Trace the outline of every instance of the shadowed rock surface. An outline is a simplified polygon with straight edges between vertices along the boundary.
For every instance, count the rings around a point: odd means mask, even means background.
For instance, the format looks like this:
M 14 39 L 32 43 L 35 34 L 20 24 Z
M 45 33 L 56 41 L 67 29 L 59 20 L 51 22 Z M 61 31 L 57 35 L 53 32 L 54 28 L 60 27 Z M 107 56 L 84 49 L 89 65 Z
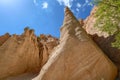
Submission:
M 94 16 L 95 16 L 95 13 L 97 9 L 97 7 L 93 8 L 93 10 L 91 11 L 91 15 L 84 21 L 84 26 L 83 26 L 85 30 L 86 30 L 88 34 L 90 34 L 91 37 L 95 42 L 103 51 L 114 63 L 117 67 L 119 71 L 119 74 L 120 72 L 120 49 L 118 49 L 114 47 L 112 47 L 111 43 L 115 41 L 115 36 L 113 35 L 114 36 L 109 36 L 108 34 L 104 32 L 100 32 L 100 30 L 95 28 L 94 25 L 96 20 Z M 119 75 L 119 80 L 120 78 L 120 74 Z
M 119 71 L 119 74 L 118 75 L 120 80 L 120 50 L 114 47 L 112 47 L 111 43 L 115 41 L 114 36 L 110 36 L 106 38 L 104 37 L 100 37 L 97 35 L 93 35 L 91 36 L 93 39 L 97 44 L 103 51 L 113 62 L 117 67 Z
M 79 24 L 79 23 L 73 15 L 69 8 L 66 8 L 65 11 L 65 16 L 63 24 L 61 30 L 60 44 L 56 47 L 49 59 L 48 61 L 42 68 L 39 75 L 35 78 L 32 80 L 115 80 L 115 78 L 117 74 L 117 69 L 116 67 L 109 59 L 99 48 L 92 40 L 92 39 L 88 37 L 87 33 L 83 30 L 82 25 Z

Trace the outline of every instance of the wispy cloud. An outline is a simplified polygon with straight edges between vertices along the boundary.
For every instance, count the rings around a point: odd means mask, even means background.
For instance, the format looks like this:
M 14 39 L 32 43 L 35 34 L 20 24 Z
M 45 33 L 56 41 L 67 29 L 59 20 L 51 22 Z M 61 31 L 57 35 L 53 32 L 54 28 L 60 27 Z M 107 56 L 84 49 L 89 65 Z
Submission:
M 33 3 L 36 5 L 38 5 L 37 0 L 33 0 Z
M 42 5 L 42 6 L 43 9 L 47 9 L 48 7 L 48 3 L 47 2 L 43 2 Z
M 89 1 L 87 0 L 85 0 L 85 3 L 89 3 Z
M 79 3 L 77 3 L 77 7 L 80 8 L 82 5 Z
M 80 9 L 76 8 L 76 11 L 79 12 L 79 10 Z
M 69 6 L 67 7 L 71 8 L 73 0 L 57 0 L 60 5 Z
M 87 6 L 92 6 L 94 5 L 90 2 L 92 1 L 86 0 L 85 1 L 85 2 L 82 6 L 83 8 Z
M 76 9 L 77 13 L 81 10 L 79 9 L 83 6 L 79 3 L 76 4 Z

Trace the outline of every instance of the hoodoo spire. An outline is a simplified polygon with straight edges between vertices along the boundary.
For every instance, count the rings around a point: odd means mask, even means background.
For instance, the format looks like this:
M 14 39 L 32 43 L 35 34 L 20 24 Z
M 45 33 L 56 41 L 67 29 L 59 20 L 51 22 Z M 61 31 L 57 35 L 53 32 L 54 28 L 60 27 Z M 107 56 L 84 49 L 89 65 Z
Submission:
M 69 21 L 73 19 L 76 19 L 72 12 L 71 11 L 68 7 L 66 7 L 64 12 L 65 12 L 64 16 L 64 20 L 63 24 L 64 24 Z
M 88 40 L 88 37 L 84 29 L 82 28 L 82 24 L 79 23 L 79 22 L 75 17 L 71 11 L 67 6 L 65 9 L 65 13 L 64 20 L 63 24 L 61 28 L 61 35 L 60 40 L 66 39 L 64 38 L 66 37 L 65 34 L 68 36 L 71 35 L 77 37 L 80 41 L 84 41 Z

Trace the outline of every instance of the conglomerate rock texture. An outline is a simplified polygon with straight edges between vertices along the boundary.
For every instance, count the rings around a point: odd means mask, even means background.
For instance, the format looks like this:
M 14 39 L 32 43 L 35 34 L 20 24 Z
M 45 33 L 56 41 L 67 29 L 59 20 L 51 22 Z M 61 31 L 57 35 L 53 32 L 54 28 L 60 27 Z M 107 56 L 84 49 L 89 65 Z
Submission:
M 35 36 L 34 31 L 35 30 L 31 30 L 27 28 L 25 28 L 25 30 L 23 34 L 21 35 L 15 35 L 15 34 L 11 36 L 9 34 L 5 34 L 5 35 L 0 37 L 0 43 L 3 43 L 0 46 L 0 80 L 3 80 L 3 78 L 7 78 L 13 76 L 15 76 L 26 73 L 38 73 L 43 65 L 47 62 L 48 57 L 54 47 L 59 43 L 58 39 L 53 37 L 49 35 L 48 36 L 44 35 L 40 35 L 39 37 Z M 13 80 L 12 78 L 11 80 Z
M 87 34 L 77 20 L 73 15 L 69 8 L 66 8 L 65 11 L 65 15 L 64 22 L 62 26 L 61 31 L 60 43 L 51 54 L 49 59 L 45 65 L 42 68 L 39 75 L 35 78 L 32 80 L 115 80 L 117 73 L 117 69 L 116 67 L 111 61 L 92 40 Z

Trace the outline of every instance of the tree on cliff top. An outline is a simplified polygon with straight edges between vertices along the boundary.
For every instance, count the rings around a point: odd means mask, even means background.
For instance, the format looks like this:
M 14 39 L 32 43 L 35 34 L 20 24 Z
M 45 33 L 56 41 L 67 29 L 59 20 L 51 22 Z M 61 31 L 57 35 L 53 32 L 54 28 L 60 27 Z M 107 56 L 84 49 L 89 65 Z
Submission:
M 112 46 L 115 47 L 119 48 L 120 50 L 120 0 L 94 0 L 95 5 L 99 8 L 98 9 L 95 16 L 96 16 L 97 20 L 95 26 L 96 27 L 97 27 L 101 30 L 106 32 L 110 35 L 115 35 L 115 42 L 112 43 Z

